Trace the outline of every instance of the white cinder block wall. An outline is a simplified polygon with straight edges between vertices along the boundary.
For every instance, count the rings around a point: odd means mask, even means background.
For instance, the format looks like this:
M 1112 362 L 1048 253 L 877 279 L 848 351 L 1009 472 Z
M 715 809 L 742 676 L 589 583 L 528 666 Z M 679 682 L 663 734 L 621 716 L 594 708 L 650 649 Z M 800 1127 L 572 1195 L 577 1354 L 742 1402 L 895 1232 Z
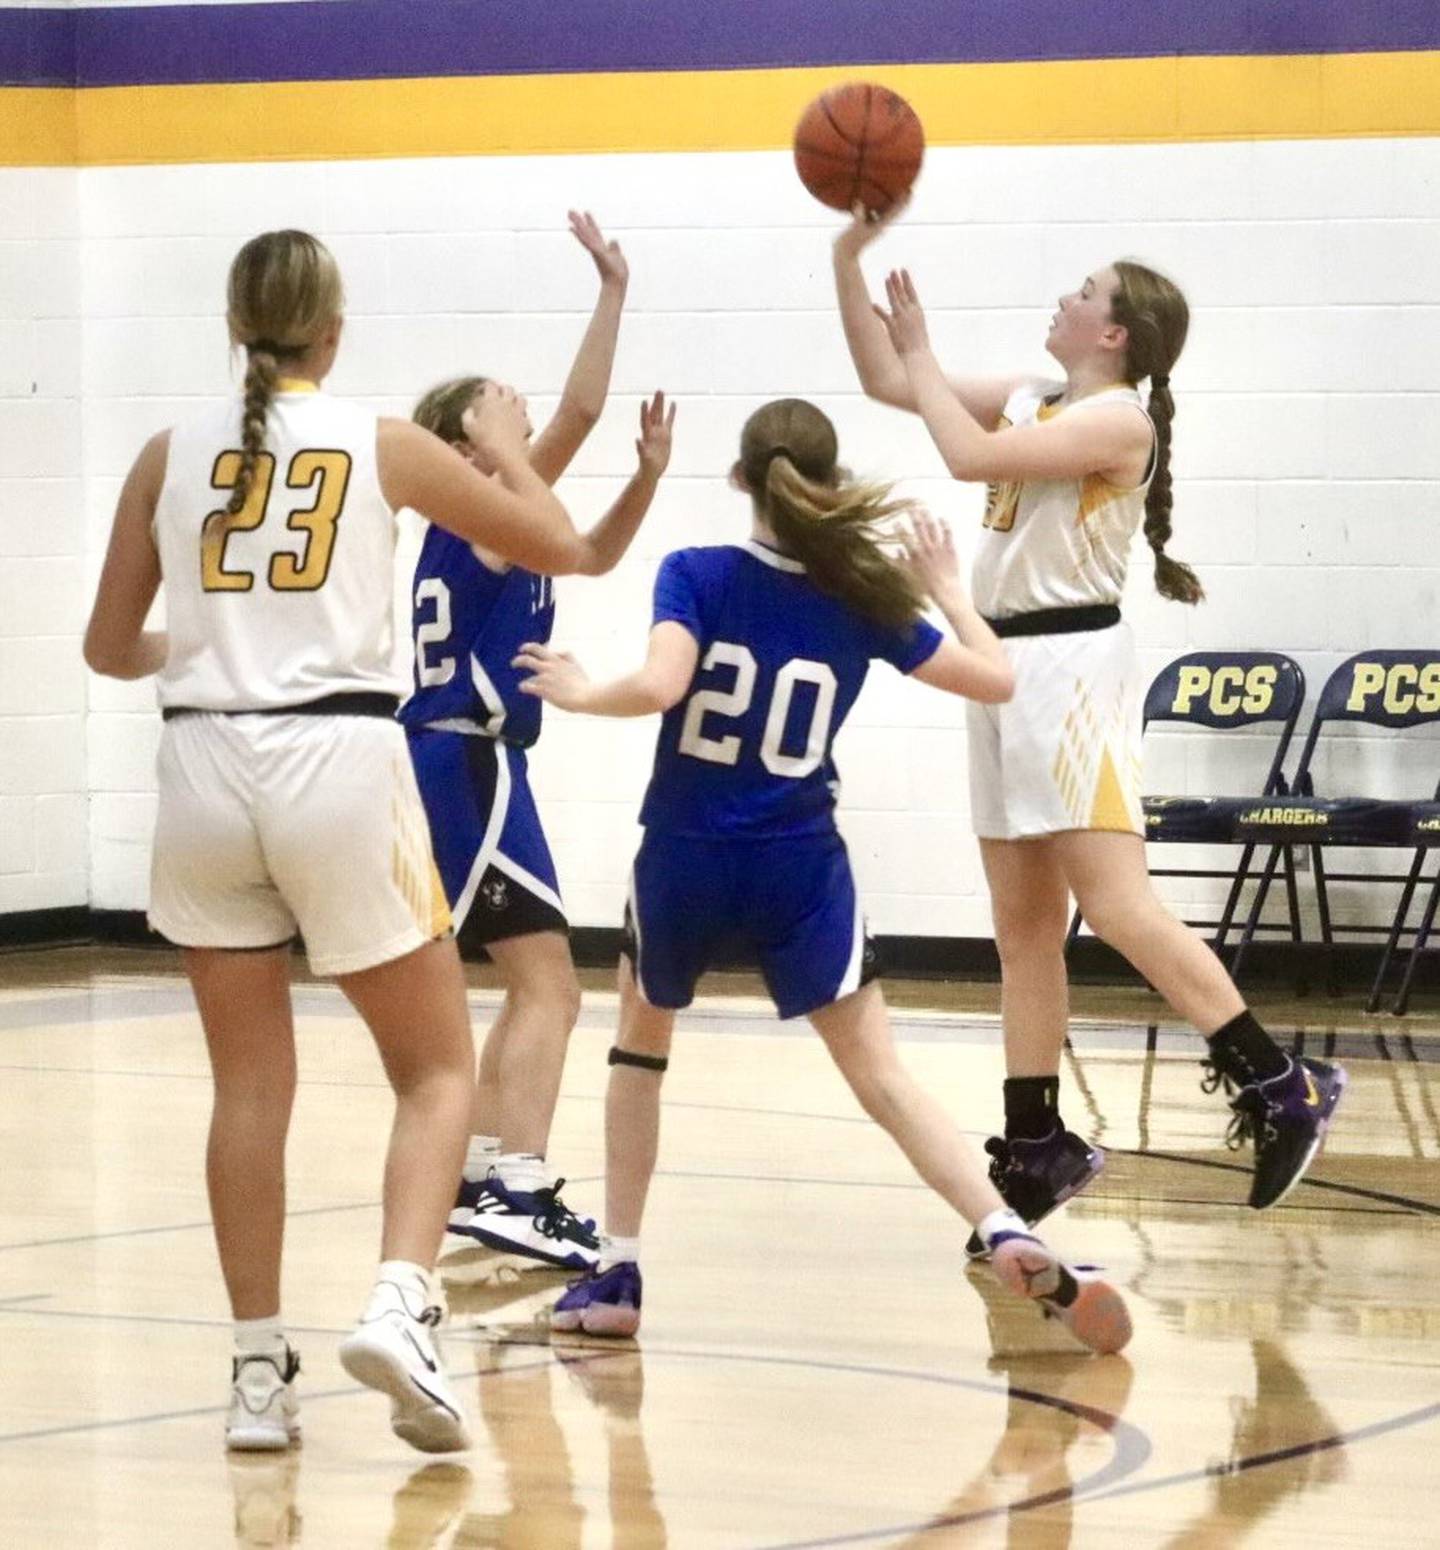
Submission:
M 833 219 L 803 195 L 785 154 L 443 160 L 81 171 L 84 337 L 82 487 L 92 577 L 120 478 L 146 435 L 230 383 L 220 307 L 225 266 L 238 242 L 257 229 L 291 223 L 319 230 L 338 252 L 349 290 L 349 330 L 332 388 L 398 412 L 439 376 L 477 369 L 516 382 L 544 415 L 561 385 L 594 295 L 594 271 L 563 230 L 567 205 L 590 207 L 625 245 L 633 276 L 608 415 L 561 489 L 579 521 L 593 520 L 629 473 L 638 397 L 660 386 L 680 401 L 673 468 L 632 556 L 610 579 L 561 583 L 558 638 L 602 674 L 629 664 L 642 647 L 654 563 L 669 548 L 741 535 L 747 511 L 723 483 L 743 417 L 768 395 L 807 394 L 834 414 L 851 464 L 898 478 L 956 523 L 964 547 L 978 529 L 979 492 L 949 483 L 919 423 L 859 398 L 834 311 L 827 258 Z M 1173 272 L 1195 307 L 1191 343 L 1177 371 L 1175 553 L 1199 566 L 1211 600 L 1193 612 L 1154 597 L 1142 544 L 1127 607 L 1152 670 L 1184 648 L 1272 647 L 1297 653 L 1315 690 L 1334 663 L 1361 647 L 1437 644 L 1440 622 L 1440 141 L 1417 140 L 932 150 L 912 212 L 876 250 L 872 273 L 903 260 L 916 272 L 942 358 L 955 370 L 1046 369 L 1040 346 L 1055 296 L 1113 257 L 1133 254 Z M 967 811 L 962 707 L 878 668 L 837 748 L 846 785 L 842 812 L 877 931 L 908 934 L 985 935 L 990 921 Z M 617 923 L 654 725 L 551 718 L 533 766 L 574 922 Z M 143 905 L 156 734 L 151 690 L 90 681 L 90 898 L 100 908 Z M 1256 738 L 1218 745 L 1171 734 L 1152 740 L 1151 789 L 1206 791 L 1253 777 L 1265 758 Z M 1349 742 L 1369 784 L 1417 794 L 1433 785 L 1440 751 L 1383 739 Z M 1202 885 L 1166 885 L 1187 908 L 1209 896 Z M 74 660 L 58 647 L 53 681 L 72 682 Z M 73 591 L 60 612 L 72 645 L 77 616 Z M 46 474 L 70 461 L 37 451 Z
M 85 742 L 86 676 L 78 652 L 89 595 L 85 568 L 81 464 L 81 314 L 77 176 L 73 170 L 0 169 L 0 913 L 85 905 L 88 895 L 88 839 Z
M 333 387 L 398 412 L 439 375 L 478 368 L 516 381 L 544 411 L 559 389 L 594 293 L 590 267 L 562 231 L 567 204 L 590 206 L 625 244 L 635 271 L 609 414 L 561 489 L 580 520 L 592 520 L 628 473 L 637 398 L 662 385 L 682 404 L 673 470 L 631 559 L 606 581 L 562 584 L 559 636 L 602 673 L 631 661 L 644 635 L 653 564 L 668 547 L 740 534 L 746 513 L 722 483 L 742 417 L 767 395 L 807 393 L 835 414 L 852 464 L 898 477 L 973 536 L 979 494 L 949 483 L 918 425 L 858 398 L 831 305 L 827 246 L 831 219 L 801 193 L 785 155 L 662 155 L 0 172 L 0 912 L 82 903 L 113 909 L 144 905 L 157 723 L 151 689 L 85 678 L 78 643 L 119 481 L 145 436 L 230 385 L 220 313 L 224 269 L 238 241 L 259 228 L 290 222 L 319 230 L 339 253 L 350 292 L 350 335 Z M 1196 308 L 1190 346 L 1178 372 L 1176 552 L 1200 565 L 1211 601 L 1193 612 L 1154 598 L 1142 546 L 1127 607 L 1151 669 L 1187 647 L 1279 647 L 1299 655 L 1315 692 L 1329 668 L 1354 649 L 1440 640 L 1436 531 L 1440 468 L 1440 141 L 1421 139 L 932 151 L 913 211 L 876 252 L 874 268 L 904 260 L 917 271 L 946 364 L 981 371 L 1046 367 L 1038 347 L 1055 294 L 1122 252 L 1169 267 Z M 845 822 L 879 931 L 983 935 L 989 920 L 967 814 L 961 708 L 878 669 L 840 742 Z M 608 925 L 617 920 L 653 727 L 552 718 L 533 765 L 575 922 Z M 1202 740 L 1162 733 L 1148 750 L 1151 789 L 1202 791 L 1237 785 L 1265 763 L 1260 739 Z M 1345 741 L 1333 778 L 1400 793 L 1434 784 L 1437 745 L 1359 736 Z M 1202 886 L 1167 884 L 1168 896 L 1190 908 L 1208 896 Z

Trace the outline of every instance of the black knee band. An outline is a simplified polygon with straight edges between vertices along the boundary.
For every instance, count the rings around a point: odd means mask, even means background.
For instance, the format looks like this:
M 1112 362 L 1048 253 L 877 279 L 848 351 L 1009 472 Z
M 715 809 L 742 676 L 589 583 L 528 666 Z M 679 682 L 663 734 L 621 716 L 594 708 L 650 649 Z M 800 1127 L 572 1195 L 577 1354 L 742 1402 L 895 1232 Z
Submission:
M 668 1068 L 668 1058 L 653 1056 L 630 1052 L 613 1046 L 608 1052 L 608 1062 L 609 1066 L 625 1065 L 659 1073 L 663 1073 Z

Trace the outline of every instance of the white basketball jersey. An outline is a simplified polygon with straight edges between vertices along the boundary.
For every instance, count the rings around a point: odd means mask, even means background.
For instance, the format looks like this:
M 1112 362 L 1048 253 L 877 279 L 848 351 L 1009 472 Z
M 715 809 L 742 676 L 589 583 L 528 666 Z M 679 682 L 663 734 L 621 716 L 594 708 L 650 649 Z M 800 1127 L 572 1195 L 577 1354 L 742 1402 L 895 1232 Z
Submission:
M 396 522 L 379 486 L 376 450 L 377 418 L 373 412 L 283 379 L 269 414 L 265 444 L 245 507 L 233 517 L 224 512 L 240 465 L 240 400 L 214 407 L 172 430 L 165 479 L 155 516 L 155 532 L 165 590 L 169 651 L 158 679 L 161 705 L 237 712 L 307 703 L 337 692 L 375 691 L 403 695 L 407 685 L 394 669 L 392 597 Z
M 1148 482 L 1130 489 L 1113 485 L 1098 473 L 1077 479 L 1013 481 L 992 485 L 988 491 L 983 534 L 974 554 L 972 592 L 977 609 L 986 617 L 997 618 L 1043 609 L 1118 603 L 1123 590 L 1132 538 L 1143 517 Z M 1031 382 L 1014 391 L 1007 401 L 1000 426 L 1021 426 L 1114 403 L 1127 403 L 1146 413 L 1138 390 L 1124 385 L 1096 392 L 1061 407 L 1044 402 L 1064 389 L 1061 383 Z

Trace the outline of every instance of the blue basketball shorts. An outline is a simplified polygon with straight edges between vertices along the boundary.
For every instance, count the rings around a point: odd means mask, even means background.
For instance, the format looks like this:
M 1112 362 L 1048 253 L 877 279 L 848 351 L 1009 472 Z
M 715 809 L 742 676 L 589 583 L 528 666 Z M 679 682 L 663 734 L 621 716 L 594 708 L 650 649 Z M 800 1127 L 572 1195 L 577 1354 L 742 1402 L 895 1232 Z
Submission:
M 656 1007 L 675 1010 L 690 1005 L 698 979 L 708 968 L 743 964 L 758 966 L 781 1018 L 799 1017 L 832 1004 L 877 976 L 879 965 L 865 926 L 845 845 L 838 833 L 753 840 L 693 838 L 648 830 L 635 860 L 626 918 L 625 948 L 645 1000 Z
M 432 848 L 462 946 L 481 946 L 506 938 L 547 930 L 568 931 L 554 864 L 530 788 L 524 750 L 484 736 L 431 728 L 406 729 L 411 756 L 430 828 Z

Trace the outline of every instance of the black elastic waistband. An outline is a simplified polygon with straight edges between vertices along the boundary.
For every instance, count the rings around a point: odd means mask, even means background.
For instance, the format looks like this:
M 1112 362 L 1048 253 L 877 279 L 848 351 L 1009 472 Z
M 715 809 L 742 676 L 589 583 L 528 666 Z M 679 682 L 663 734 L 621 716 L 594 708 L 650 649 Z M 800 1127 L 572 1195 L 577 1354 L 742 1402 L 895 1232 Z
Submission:
M 1119 605 L 1109 604 L 1042 609 L 986 621 L 1000 638 L 1006 638 L 1096 631 L 1112 627 L 1122 621 Z
M 393 719 L 399 707 L 398 696 L 380 692 L 338 692 L 313 701 L 298 704 L 235 710 L 185 706 L 167 706 L 162 711 L 163 720 L 168 721 L 180 716 L 200 714 L 277 716 L 282 715 L 320 716 L 325 715 L 360 716 Z

